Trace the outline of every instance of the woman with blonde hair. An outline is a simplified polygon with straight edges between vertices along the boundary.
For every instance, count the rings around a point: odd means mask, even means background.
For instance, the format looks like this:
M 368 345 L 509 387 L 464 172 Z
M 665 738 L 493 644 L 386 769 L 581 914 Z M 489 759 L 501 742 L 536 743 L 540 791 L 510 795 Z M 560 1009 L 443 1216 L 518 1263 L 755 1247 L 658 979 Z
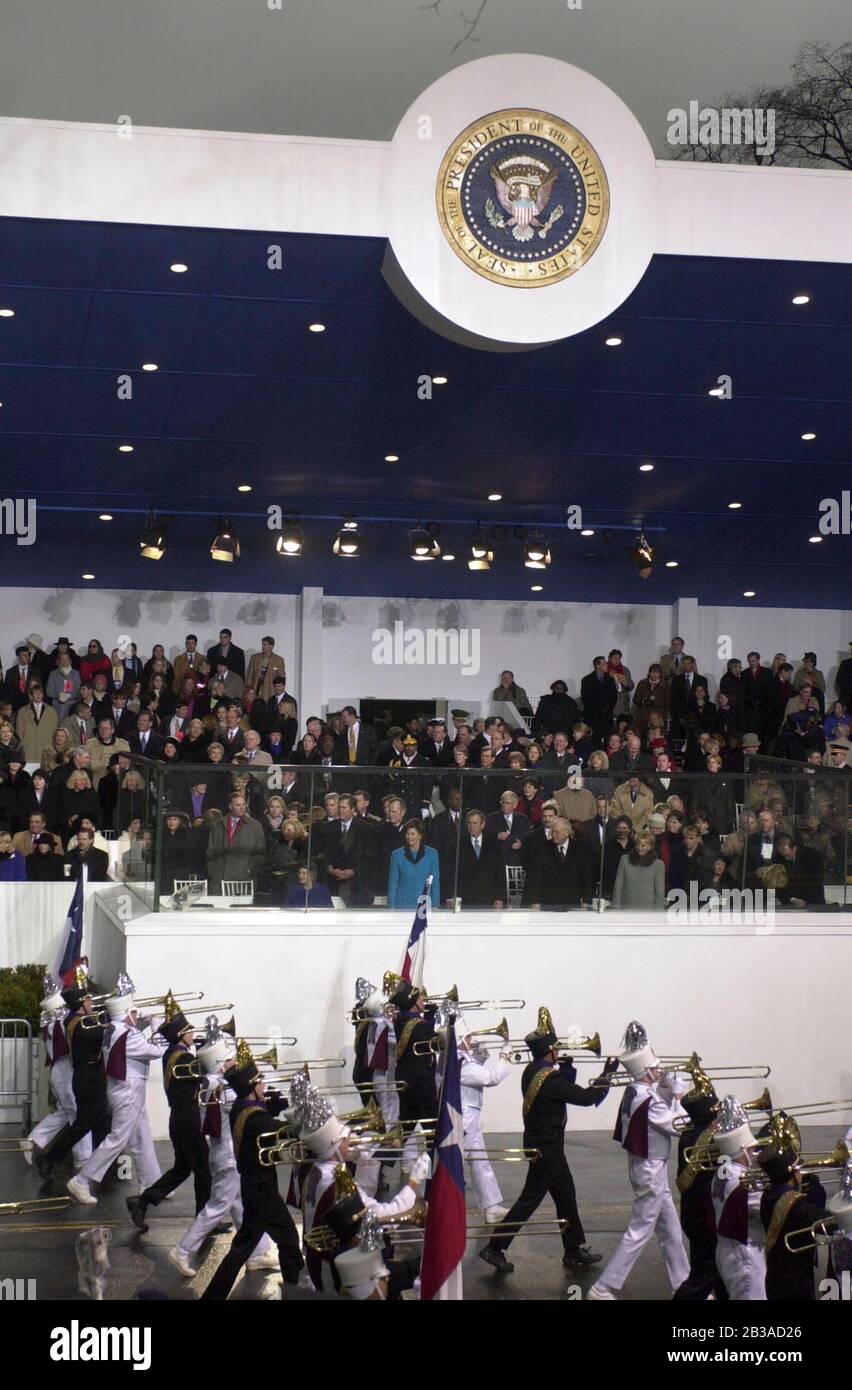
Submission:
M 41 768 L 48 774 L 52 773 L 58 766 L 70 760 L 72 749 L 72 743 L 67 729 L 60 727 L 53 733 L 50 744 L 43 752 L 41 759 Z
M 24 763 L 23 745 L 16 735 L 12 724 L 5 720 L 0 723 L 0 770 L 13 760 Z
M 666 894 L 664 864 L 657 855 L 655 847 L 655 837 L 652 831 L 644 830 L 637 833 L 633 849 L 621 858 L 618 865 L 612 899 L 612 906 L 616 909 L 645 910 L 662 910 L 665 905 Z

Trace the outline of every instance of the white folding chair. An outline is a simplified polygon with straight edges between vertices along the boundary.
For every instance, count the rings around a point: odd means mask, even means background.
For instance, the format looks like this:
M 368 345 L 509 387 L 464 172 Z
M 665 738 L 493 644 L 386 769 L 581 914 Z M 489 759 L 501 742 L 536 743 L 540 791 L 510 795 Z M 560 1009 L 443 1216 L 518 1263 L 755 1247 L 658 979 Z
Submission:
M 175 893 L 190 886 L 197 887 L 201 896 L 206 895 L 208 890 L 208 879 L 199 879 L 196 875 L 191 877 L 182 879 L 173 879 L 174 886 L 173 890 Z
M 510 907 L 520 907 L 526 874 L 525 869 L 519 865 L 506 865 L 507 899 Z
M 250 905 L 253 901 L 254 891 L 253 881 L 233 880 L 223 880 L 221 894 L 223 898 Z

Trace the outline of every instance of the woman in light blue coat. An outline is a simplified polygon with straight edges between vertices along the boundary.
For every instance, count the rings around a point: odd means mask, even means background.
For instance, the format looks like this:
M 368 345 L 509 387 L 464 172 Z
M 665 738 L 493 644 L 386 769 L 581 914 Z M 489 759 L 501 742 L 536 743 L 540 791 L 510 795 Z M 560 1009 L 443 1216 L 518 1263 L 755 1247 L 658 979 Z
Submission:
M 393 851 L 390 860 L 388 890 L 388 908 L 415 908 L 427 878 L 431 875 L 430 900 L 432 908 L 441 904 L 439 859 L 437 851 L 424 843 L 422 823 L 411 819 L 404 829 L 405 847 Z

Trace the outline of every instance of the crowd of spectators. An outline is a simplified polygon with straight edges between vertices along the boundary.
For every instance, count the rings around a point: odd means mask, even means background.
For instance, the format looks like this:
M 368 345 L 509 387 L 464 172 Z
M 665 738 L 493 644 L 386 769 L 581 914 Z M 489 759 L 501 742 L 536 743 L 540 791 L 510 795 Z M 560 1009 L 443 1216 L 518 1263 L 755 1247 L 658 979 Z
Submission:
M 144 662 L 134 646 L 107 654 L 95 638 L 82 656 L 62 637 L 49 654 L 31 642 L 20 643 L 0 685 L 0 878 L 60 878 L 154 877 L 166 893 L 184 879 L 204 879 L 213 894 L 227 881 L 250 881 L 256 903 L 412 907 L 429 876 L 434 904 L 563 908 L 604 900 L 618 907 L 661 908 L 672 889 L 773 886 L 780 901 L 799 906 L 823 902 L 825 882 L 844 882 L 849 869 L 852 657 L 839 664 L 833 700 L 812 651 L 795 668 L 781 652 L 765 667 L 758 652 L 727 663 L 714 690 L 678 637 L 636 683 L 619 650 L 595 658 L 575 700 L 560 679 L 533 705 L 511 671 L 504 671 L 491 694 L 528 717 L 529 727 L 456 709 L 448 720 L 420 715 L 395 725 L 389 711 L 367 724 L 353 706 L 302 721 L 271 635 L 249 660 L 226 628 L 205 653 L 192 633 L 172 662 L 159 644 Z M 111 860 L 106 835 L 118 842 Z

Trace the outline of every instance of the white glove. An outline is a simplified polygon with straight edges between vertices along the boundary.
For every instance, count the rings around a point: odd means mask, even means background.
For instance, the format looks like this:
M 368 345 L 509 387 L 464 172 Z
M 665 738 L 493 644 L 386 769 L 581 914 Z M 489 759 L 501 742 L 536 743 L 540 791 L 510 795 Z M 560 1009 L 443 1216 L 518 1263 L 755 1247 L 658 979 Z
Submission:
M 427 1179 L 431 1175 L 432 1161 L 429 1154 L 423 1153 L 416 1158 L 410 1170 L 409 1181 L 412 1186 L 418 1186 Z

